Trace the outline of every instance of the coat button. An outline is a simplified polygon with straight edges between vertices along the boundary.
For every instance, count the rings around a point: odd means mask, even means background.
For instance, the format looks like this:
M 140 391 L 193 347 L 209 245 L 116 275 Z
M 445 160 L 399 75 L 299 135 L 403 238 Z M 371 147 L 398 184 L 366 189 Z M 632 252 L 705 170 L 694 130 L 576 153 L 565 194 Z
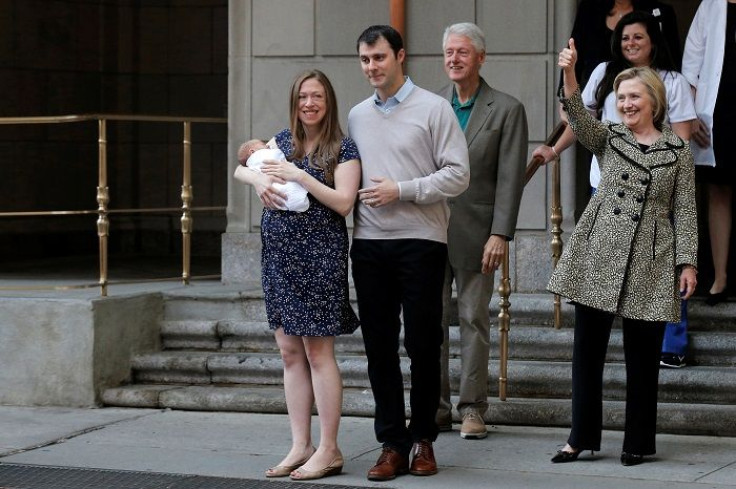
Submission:
M 642 203 L 644 201 L 644 197 L 642 196 L 637 196 L 636 198 L 636 202 L 638 203 Z
M 640 178 L 640 183 L 643 185 L 647 185 L 649 183 L 649 179 L 645 177 L 641 177 L 643 178 Z
M 621 177 L 624 180 L 628 180 L 629 176 L 629 174 L 627 173 L 623 173 L 622 172 Z
M 619 215 L 621 212 L 620 208 L 614 208 L 613 211 L 614 215 Z
M 634 222 L 638 222 L 639 218 L 640 218 L 638 214 L 633 214 L 631 217 L 632 221 Z
M 617 194 L 619 196 L 617 197 L 623 198 L 625 196 L 625 192 L 623 190 L 619 190 Z

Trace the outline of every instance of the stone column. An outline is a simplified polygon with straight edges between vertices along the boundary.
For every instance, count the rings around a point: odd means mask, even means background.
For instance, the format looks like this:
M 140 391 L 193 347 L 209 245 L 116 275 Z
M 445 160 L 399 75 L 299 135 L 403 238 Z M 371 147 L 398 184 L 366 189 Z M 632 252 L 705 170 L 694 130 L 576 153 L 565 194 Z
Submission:
M 260 234 L 253 231 L 254 225 L 251 213 L 252 188 L 235 181 L 232 176 L 238 163 L 236 155 L 239 144 L 250 137 L 252 130 L 252 81 L 252 0 L 230 0 L 228 16 L 229 45 L 228 64 L 229 69 L 228 80 L 228 186 L 227 229 L 222 238 L 222 282 L 227 283 L 259 280 L 260 272 L 259 253 L 254 248 L 260 249 Z

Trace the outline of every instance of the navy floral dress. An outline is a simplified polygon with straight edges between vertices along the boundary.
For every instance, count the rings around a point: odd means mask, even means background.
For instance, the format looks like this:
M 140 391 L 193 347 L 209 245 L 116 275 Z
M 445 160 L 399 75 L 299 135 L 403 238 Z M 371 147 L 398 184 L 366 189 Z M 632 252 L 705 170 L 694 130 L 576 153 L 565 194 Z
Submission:
M 304 212 L 263 209 L 261 225 L 262 247 L 262 280 L 269 326 L 273 330 L 283 327 L 284 334 L 302 336 L 332 336 L 354 332 L 360 324 L 349 302 L 348 289 L 348 237 L 345 218 L 327 207 L 309 194 L 310 207 Z M 355 144 L 350 138 L 343 138 L 337 164 L 360 158 Z M 290 129 L 285 129 L 274 137 L 279 148 L 287 157 L 292 153 L 293 145 Z M 324 170 L 308 166 L 308 160 L 292 162 L 325 184 Z

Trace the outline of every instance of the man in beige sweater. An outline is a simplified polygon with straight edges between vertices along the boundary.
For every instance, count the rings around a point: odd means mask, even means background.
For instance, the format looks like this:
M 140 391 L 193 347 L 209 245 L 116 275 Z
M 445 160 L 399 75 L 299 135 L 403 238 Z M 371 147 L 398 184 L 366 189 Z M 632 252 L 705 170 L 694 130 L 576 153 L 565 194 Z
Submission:
M 368 473 L 369 480 L 389 480 L 401 474 L 430 475 L 437 473 L 432 444 L 439 433 L 435 418 L 440 392 L 440 352 L 442 340 L 442 291 L 447 253 L 448 198 L 460 194 L 467 188 L 469 179 L 467 144 L 451 107 L 446 100 L 413 84 L 403 73 L 402 64 L 405 54 L 400 34 L 389 26 L 371 26 L 357 40 L 362 70 L 375 91 L 373 95 L 353 108 L 348 119 L 349 133 L 361 153 L 362 185 L 354 215 L 355 221 L 351 257 L 362 331 L 368 359 L 368 372 L 376 405 L 375 428 L 377 440 L 383 444 L 382 455 Z M 404 386 L 398 352 L 402 312 L 404 324 L 404 345 L 411 362 L 411 417 L 408 427 L 405 420 Z M 408 463 L 413 446 L 413 459 Z

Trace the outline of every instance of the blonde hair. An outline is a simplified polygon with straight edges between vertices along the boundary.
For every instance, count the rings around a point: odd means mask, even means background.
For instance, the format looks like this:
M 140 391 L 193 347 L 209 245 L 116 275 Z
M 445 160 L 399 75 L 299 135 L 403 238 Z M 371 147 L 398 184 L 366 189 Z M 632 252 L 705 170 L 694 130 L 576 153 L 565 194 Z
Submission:
M 293 151 L 289 159 L 302 159 L 307 156 L 311 167 L 324 170 L 326 183 L 331 186 L 334 184 L 334 171 L 338 161 L 341 144 L 344 136 L 339 124 L 336 96 L 333 88 L 327 76 L 319 70 L 313 69 L 301 73 L 295 80 L 291 88 L 290 107 L 290 126 L 293 142 Z M 315 79 L 324 87 L 325 95 L 326 113 L 320 124 L 320 129 L 317 143 L 311 154 L 306 154 L 305 146 L 306 134 L 299 118 L 299 94 L 302 84 L 308 79 Z
M 666 90 L 663 81 L 657 72 L 648 67 L 634 67 L 625 70 L 618 74 L 614 81 L 614 91 L 617 92 L 620 85 L 624 80 L 638 79 L 644 84 L 651 99 L 653 107 L 653 122 L 655 127 L 661 130 L 667 110 L 667 105 Z

